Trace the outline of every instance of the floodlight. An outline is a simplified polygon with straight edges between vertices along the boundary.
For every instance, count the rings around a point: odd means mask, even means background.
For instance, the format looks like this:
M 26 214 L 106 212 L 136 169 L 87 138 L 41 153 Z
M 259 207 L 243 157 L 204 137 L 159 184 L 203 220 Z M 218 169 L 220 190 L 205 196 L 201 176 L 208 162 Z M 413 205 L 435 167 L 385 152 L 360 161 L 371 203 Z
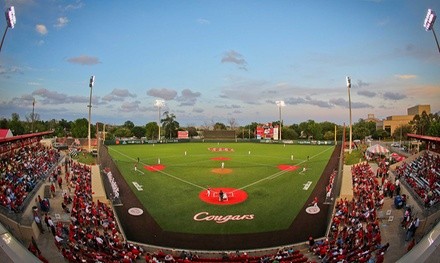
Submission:
M 0 44 L 0 52 L 3 45 L 6 34 L 9 28 L 13 29 L 16 23 L 15 8 L 12 6 L 5 11 L 6 20 L 7 24 Z
M 161 117 L 161 106 L 162 108 L 165 104 L 165 101 L 161 99 L 157 99 L 155 102 L 155 106 L 158 107 L 158 114 L 159 120 L 158 125 L 159 129 L 158 134 L 158 142 L 160 142 L 161 127 L 160 123 Z
M 351 81 L 350 77 L 347 76 L 346 79 L 347 87 L 350 88 L 351 88 Z
M 282 123 L 281 112 L 281 108 L 285 106 L 285 102 L 282 100 L 277 100 L 279 101 L 275 101 L 275 102 L 279 109 L 279 124 L 280 122 L 279 131 L 279 139 L 281 142 L 282 138 L 282 132 L 281 134 L 282 128 Z
M 90 82 L 89 87 L 92 88 L 94 86 L 95 76 L 91 76 L 90 78 Z
M 155 106 L 158 107 L 163 107 L 165 102 L 164 100 L 158 99 L 155 101 Z
M 436 19 L 436 15 L 433 9 L 428 9 L 426 17 L 424 22 L 424 26 L 426 30 L 427 31 L 432 30 L 434 25 L 434 23 Z
M 284 107 L 285 106 L 285 102 L 282 100 L 278 101 L 276 101 L 276 105 L 279 107 Z
M 440 53 L 440 47 L 436 34 L 435 35 L 434 24 L 436 19 L 436 15 L 433 9 L 428 9 L 426 17 L 424 23 L 424 27 L 426 31 L 432 31 L 437 45 L 438 50 Z
M 13 29 L 16 23 L 15 9 L 14 6 L 10 6 L 5 13 L 7 22 L 9 27 L 12 29 Z

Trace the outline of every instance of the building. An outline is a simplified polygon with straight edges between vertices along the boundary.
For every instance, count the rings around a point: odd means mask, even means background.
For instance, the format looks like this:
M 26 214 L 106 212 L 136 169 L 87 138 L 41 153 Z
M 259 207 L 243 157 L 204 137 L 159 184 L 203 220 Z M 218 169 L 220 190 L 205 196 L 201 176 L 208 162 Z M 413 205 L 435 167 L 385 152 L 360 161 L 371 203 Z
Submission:
M 13 134 L 11 130 L 9 129 L 0 129 L 0 139 L 8 138 L 13 137 Z
M 430 105 L 417 105 L 415 106 L 407 109 L 407 115 L 398 115 L 388 116 L 386 119 L 376 122 L 376 130 L 382 130 L 380 129 L 387 131 L 391 136 L 398 127 L 409 124 L 410 120 L 411 122 L 416 114 L 421 115 L 425 110 L 426 114 L 430 114 L 431 112 Z
M 368 122 L 372 122 L 376 123 L 380 121 L 378 118 L 376 118 L 374 114 L 368 114 L 367 120 L 366 118 L 365 121 Z

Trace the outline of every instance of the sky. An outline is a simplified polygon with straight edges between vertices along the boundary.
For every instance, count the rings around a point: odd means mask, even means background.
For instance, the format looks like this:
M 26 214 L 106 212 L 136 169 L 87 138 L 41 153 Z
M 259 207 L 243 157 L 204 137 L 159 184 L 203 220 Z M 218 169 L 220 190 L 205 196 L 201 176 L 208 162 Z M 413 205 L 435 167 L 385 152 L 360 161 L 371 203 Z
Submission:
M 282 120 L 285 125 L 298 124 L 307 120 L 328 121 L 338 124 L 349 123 L 349 100 L 346 76 L 351 78 L 352 85 L 350 91 L 353 123 L 371 114 L 380 119 L 393 115 L 407 115 L 407 108 L 420 104 L 430 104 L 432 113 L 440 112 L 440 55 L 432 31 L 426 31 L 422 25 L 429 7 L 440 14 L 440 0 L 369 0 L 213 1 L 115 1 L 3 0 L 1 4 L 5 11 L 10 5 L 15 7 L 17 25 L 8 29 L 0 55 L 0 118 L 11 118 L 11 113 L 18 113 L 22 121 L 32 113 L 34 100 L 34 110 L 41 120 L 62 119 L 73 121 L 80 118 L 88 118 L 90 91 L 92 91 L 92 123 L 99 122 L 120 125 L 129 120 L 138 125 L 156 122 L 165 111 L 174 114 L 181 127 L 211 125 L 217 122 L 227 124 L 233 121 L 242 127 L 253 122 L 265 123 Z M 91 75 L 96 77 L 93 88 L 88 88 Z M 164 100 L 164 107 L 155 106 L 156 100 Z M 0 18 L 0 29 L 6 28 L 6 21 Z M 278 107 L 276 101 L 285 101 L 285 107 Z

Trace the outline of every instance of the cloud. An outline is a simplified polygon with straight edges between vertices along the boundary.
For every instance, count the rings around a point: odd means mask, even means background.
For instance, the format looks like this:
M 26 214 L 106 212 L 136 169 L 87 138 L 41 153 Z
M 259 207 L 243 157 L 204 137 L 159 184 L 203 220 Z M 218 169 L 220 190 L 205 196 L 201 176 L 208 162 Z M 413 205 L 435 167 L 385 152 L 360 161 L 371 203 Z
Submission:
M 90 56 L 82 55 L 78 57 L 74 57 L 67 59 L 68 62 L 73 64 L 88 65 L 95 65 L 101 63 L 99 60 L 99 58 Z
M 192 91 L 188 89 L 184 89 L 181 94 L 181 96 L 177 97 L 176 100 L 180 102 L 180 105 L 178 106 L 192 106 L 196 104 L 197 98 L 201 96 L 201 93 L 199 92 L 192 92 Z
M 57 105 L 62 104 L 83 103 L 88 103 L 89 101 L 89 97 L 83 96 L 69 96 L 65 94 L 43 88 L 34 91 L 30 94 L 33 96 L 38 96 L 40 101 L 44 104 L 48 104 Z M 92 104 L 100 104 L 99 101 L 99 97 L 94 96 Z
M 236 104 L 231 104 L 233 105 L 216 105 L 215 108 L 226 109 L 237 109 L 242 108 L 241 106 Z
M 287 98 L 285 101 L 286 104 L 291 105 L 299 105 L 304 104 L 317 106 L 321 108 L 332 108 L 333 106 L 332 104 L 326 101 L 313 99 L 309 96 L 305 96 L 305 98 L 298 97 L 294 98 Z M 275 104 L 275 101 L 271 101 L 269 100 L 266 102 L 273 104 Z
M 203 113 L 204 111 L 204 109 L 202 108 L 193 108 L 193 110 L 192 111 L 196 113 Z
M 27 82 L 27 85 L 32 86 L 41 86 L 41 83 L 37 82 L 34 82 L 31 81 Z
M 239 66 L 240 70 L 241 69 L 247 70 L 246 65 L 247 67 L 247 63 L 246 61 L 241 54 L 233 50 L 231 50 L 229 51 L 224 53 L 224 54 L 221 60 L 221 63 L 233 63 Z
M 200 19 L 197 19 L 197 23 L 201 24 L 202 25 L 209 25 L 210 23 L 210 21 L 202 18 L 198 18 Z
M 25 94 L 20 97 L 16 97 L 11 100 L 11 101 L 7 103 L 11 105 L 30 106 L 28 107 L 32 106 L 32 101 L 33 103 L 34 97 L 30 94 Z
M 41 24 L 37 24 L 35 27 L 35 29 L 39 34 L 43 36 L 48 34 L 48 31 L 45 25 Z
M 165 100 L 172 100 L 177 97 L 177 92 L 174 90 L 163 88 L 161 89 L 151 89 L 147 91 L 147 95 L 154 97 L 161 98 Z
M 132 94 L 126 89 L 115 89 L 109 94 L 105 95 L 102 99 L 104 101 L 110 102 L 111 101 L 123 101 L 127 98 L 129 97 L 134 98 L 136 97 L 136 94 Z
M 364 82 L 362 80 L 358 80 L 357 82 L 357 86 L 360 88 L 362 88 L 370 85 L 370 83 Z
M 68 24 L 69 20 L 67 17 L 60 17 L 57 19 L 57 23 L 53 26 L 57 28 L 62 28 Z
M 336 99 L 330 99 L 329 102 L 330 103 L 334 105 L 346 108 L 350 107 L 349 106 L 349 102 L 342 98 L 338 98 Z M 375 108 L 373 106 L 367 103 L 361 102 L 352 102 L 351 104 L 351 108 L 354 109 Z
M 373 106 L 367 103 L 361 102 L 352 102 L 351 104 L 351 108 L 354 109 L 359 109 L 370 108 L 374 108 Z
M 377 94 L 378 93 L 366 90 L 360 90 L 356 93 L 359 95 L 371 98 L 371 97 L 375 97 Z
M 317 100 L 313 99 L 309 96 L 306 96 L 306 104 L 317 106 L 321 108 L 332 108 L 333 106 L 332 104 L 326 101 L 321 100 Z
M 140 110 L 139 104 L 140 106 L 140 101 L 133 101 L 131 102 L 125 102 L 121 104 L 120 110 L 123 112 L 136 112 Z
M 23 74 L 23 70 L 19 67 L 13 66 L 6 67 L 2 65 L 0 65 L 0 75 L 18 74 Z
M 403 94 L 391 92 L 386 92 L 383 94 L 383 98 L 386 100 L 395 100 L 393 101 L 401 100 L 407 98 L 407 96 Z
M 407 74 L 409 75 L 395 75 L 396 78 L 404 80 L 414 79 L 417 78 L 417 75 Z
M 83 1 L 77 0 L 75 3 L 67 5 L 67 6 L 63 9 L 67 11 L 71 10 L 74 10 L 82 8 L 85 5 L 81 2 Z

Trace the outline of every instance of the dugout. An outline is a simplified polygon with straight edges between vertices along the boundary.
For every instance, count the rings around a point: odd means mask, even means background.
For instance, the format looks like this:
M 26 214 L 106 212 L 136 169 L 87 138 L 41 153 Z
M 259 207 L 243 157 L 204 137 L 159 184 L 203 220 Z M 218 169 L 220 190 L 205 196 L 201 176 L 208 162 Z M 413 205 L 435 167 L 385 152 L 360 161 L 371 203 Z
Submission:
M 204 130 L 203 132 L 203 136 L 205 140 L 235 140 L 236 138 L 236 134 L 234 130 Z

